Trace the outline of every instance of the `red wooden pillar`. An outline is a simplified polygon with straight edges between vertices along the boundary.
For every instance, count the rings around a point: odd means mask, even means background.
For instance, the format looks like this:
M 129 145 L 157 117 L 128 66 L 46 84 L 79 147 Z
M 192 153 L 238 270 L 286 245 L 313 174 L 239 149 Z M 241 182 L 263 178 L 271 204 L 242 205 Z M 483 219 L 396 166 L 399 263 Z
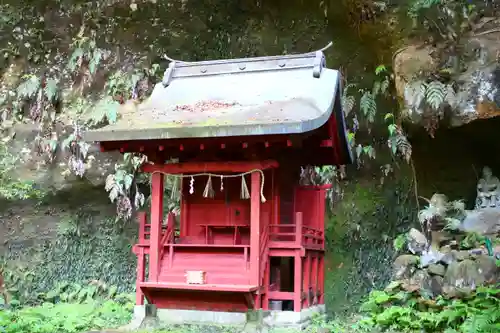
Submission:
M 160 249 L 160 244 L 162 229 L 163 201 L 163 196 L 164 176 L 160 173 L 153 173 L 151 177 L 151 212 L 150 243 L 149 281 L 154 282 L 158 282 L 158 277 L 160 265 L 159 259 Z
M 144 246 L 143 248 L 142 246 L 138 248 L 138 254 L 137 252 L 138 258 L 137 270 L 136 287 L 136 305 L 141 306 L 139 305 L 144 305 L 144 295 L 140 287 L 140 283 L 144 282 L 145 278 L 145 261 Z
M 319 267 L 319 279 L 318 283 L 319 287 L 319 292 L 320 296 L 318 298 L 318 304 L 325 304 L 324 295 L 324 289 L 325 273 L 325 269 L 324 254 L 320 252 L 318 260 L 319 259 L 318 265 Z
M 188 203 L 187 203 L 184 195 L 183 195 L 186 188 L 184 179 L 181 179 L 180 182 L 181 186 L 180 191 L 181 195 L 180 196 L 180 228 L 179 233 L 180 237 L 185 237 L 188 233 L 188 213 L 189 215 Z
M 145 258 L 144 247 L 139 246 L 136 253 L 137 257 L 136 280 L 136 305 L 144 305 L 144 295 L 140 288 L 140 284 L 145 281 Z M 138 212 L 139 230 L 139 243 L 140 245 L 144 244 L 145 240 L 145 226 L 147 222 L 147 216 L 145 212 Z
M 270 278 L 271 264 L 271 260 L 268 259 L 267 262 L 265 270 L 264 281 L 264 294 L 262 300 L 262 310 L 266 310 L 265 311 L 269 310 L 269 306 Z
M 261 176 L 259 172 L 253 172 L 251 175 L 251 199 L 250 206 L 251 210 L 250 215 L 250 283 L 253 285 L 260 286 L 259 276 L 260 274 L 260 203 L 261 199 L 260 192 L 261 187 L 260 186 Z
M 302 269 L 303 271 L 302 263 L 302 259 L 300 253 L 301 252 L 296 251 L 294 257 L 294 311 L 296 312 L 300 312 L 302 308 Z
M 304 259 L 303 269 L 304 273 L 303 278 L 303 292 L 304 292 L 306 296 L 304 302 L 304 308 L 306 308 L 310 306 L 309 297 L 310 299 L 309 294 L 311 283 L 311 258 L 310 253 L 306 253 L 306 255 Z
M 319 255 L 320 254 L 316 253 L 315 254 L 312 258 L 311 269 L 312 273 L 311 274 L 311 284 L 313 292 L 313 299 L 310 301 L 314 302 L 310 305 L 316 305 L 313 300 L 317 297 L 318 291 L 318 265 Z
M 302 212 L 296 212 L 295 217 L 295 234 L 296 234 L 295 238 L 296 246 L 302 246 L 303 234 L 303 225 Z

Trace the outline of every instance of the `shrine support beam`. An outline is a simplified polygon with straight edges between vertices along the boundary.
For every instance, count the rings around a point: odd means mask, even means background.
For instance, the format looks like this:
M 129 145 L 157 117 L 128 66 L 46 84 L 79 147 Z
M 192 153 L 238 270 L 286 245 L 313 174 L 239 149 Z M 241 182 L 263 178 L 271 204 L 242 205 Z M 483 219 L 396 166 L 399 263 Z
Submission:
M 151 177 L 151 212 L 150 243 L 149 282 L 157 282 L 160 266 L 160 251 L 161 241 L 163 208 L 164 176 L 162 173 L 154 173 Z
M 271 160 L 267 160 L 265 161 L 235 162 L 205 162 L 203 163 L 193 162 L 162 164 L 146 164 L 141 167 L 141 171 L 147 173 L 156 173 L 177 174 L 192 173 L 215 172 L 225 172 L 232 173 L 245 172 L 256 169 L 259 170 L 264 170 L 272 168 L 276 168 L 279 166 L 278 162 Z
M 261 253 L 260 244 L 260 206 L 261 200 L 260 189 L 261 175 L 258 171 L 251 174 L 251 178 L 250 213 L 250 274 L 251 284 L 254 285 L 260 286 L 259 276 L 260 278 L 260 251 Z

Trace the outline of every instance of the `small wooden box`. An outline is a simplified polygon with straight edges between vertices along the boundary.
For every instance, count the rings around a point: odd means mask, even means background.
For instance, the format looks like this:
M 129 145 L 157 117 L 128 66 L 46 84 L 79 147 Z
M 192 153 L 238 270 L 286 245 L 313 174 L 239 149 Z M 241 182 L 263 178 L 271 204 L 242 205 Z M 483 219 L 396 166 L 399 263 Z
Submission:
M 189 284 L 206 284 L 206 272 L 204 271 L 186 271 L 186 275 L 185 273 L 186 278 L 186 282 Z

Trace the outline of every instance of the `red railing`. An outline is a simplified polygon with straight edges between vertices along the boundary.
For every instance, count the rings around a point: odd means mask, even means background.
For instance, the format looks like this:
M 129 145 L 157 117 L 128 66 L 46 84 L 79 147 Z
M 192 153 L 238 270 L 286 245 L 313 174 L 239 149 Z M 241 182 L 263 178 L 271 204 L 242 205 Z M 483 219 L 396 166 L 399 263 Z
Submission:
M 275 242 L 292 244 L 299 247 L 303 246 L 310 249 L 324 249 L 324 233 L 322 230 L 303 225 L 302 212 L 297 212 L 295 216 L 295 224 L 272 224 L 269 226 L 270 230 L 269 234 L 271 242 Z
M 166 230 L 163 232 L 160 243 L 161 246 L 159 250 L 160 251 L 159 256 L 160 261 L 163 256 L 165 247 L 164 245 L 167 244 L 171 244 L 175 243 L 175 221 L 174 214 L 170 212 L 167 216 Z
M 147 214 L 144 212 L 139 212 L 137 216 L 139 224 L 139 241 L 133 248 L 133 252 L 137 255 L 138 261 L 137 265 L 136 294 L 136 305 L 144 305 L 144 296 L 140 290 L 139 284 L 147 280 L 145 265 L 146 265 L 146 256 L 149 256 L 150 234 L 151 225 L 148 221 Z M 175 239 L 175 220 L 173 215 L 171 212 L 167 218 L 167 226 L 162 226 L 161 245 L 169 243 L 173 243 Z M 159 258 L 161 258 L 164 250 L 164 246 L 161 246 Z

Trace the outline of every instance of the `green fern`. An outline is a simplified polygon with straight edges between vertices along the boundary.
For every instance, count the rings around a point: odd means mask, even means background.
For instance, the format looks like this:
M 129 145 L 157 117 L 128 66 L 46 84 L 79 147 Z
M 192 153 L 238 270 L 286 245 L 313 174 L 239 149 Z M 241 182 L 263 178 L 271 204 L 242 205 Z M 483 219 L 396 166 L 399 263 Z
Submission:
M 68 62 L 67 68 L 72 72 L 76 70 L 79 67 L 84 56 L 84 50 L 81 48 L 76 48 L 73 52 Z
M 53 101 L 56 97 L 58 93 L 58 86 L 59 80 L 57 79 L 52 78 L 48 78 L 45 85 L 44 92 L 45 95 L 49 101 Z
M 341 100 L 342 106 L 345 116 L 348 116 L 353 109 L 354 109 L 355 103 L 356 102 L 354 96 L 346 94 L 348 93 L 349 88 L 355 87 L 355 85 L 353 84 L 347 84 L 344 89 L 343 91 Z
M 433 81 L 425 86 L 425 100 L 428 105 L 435 111 L 439 110 L 439 109 L 444 102 L 447 95 L 448 90 L 447 86 L 439 81 Z
M 423 102 L 425 98 L 426 86 L 425 82 L 420 80 L 416 80 L 418 81 L 413 81 L 405 85 L 404 96 L 407 105 L 414 110 L 421 110 Z
M 377 105 L 375 99 L 375 97 L 372 92 L 366 91 L 365 91 L 360 100 L 360 108 L 363 113 L 363 115 L 367 118 L 370 123 L 374 122 L 377 111 Z
M 115 123 L 118 117 L 119 103 L 115 101 L 110 97 L 105 97 L 97 102 L 96 104 L 90 107 L 93 111 L 90 116 L 87 120 L 87 124 L 91 126 L 97 125 L 103 122 L 107 122 L 111 124 Z
M 17 91 L 17 95 L 22 98 L 31 98 L 35 96 L 39 89 L 41 84 L 41 82 L 40 78 L 34 75 L 30 75 L 18 86 Z
M 415 0 L 410 6 L 408 10 L 408 15 L 413 18 L 417 17 L 420 11 L 431 8 L 442 3 L 444 1 L 442 0 Z
M 385 77 L 385 79 L 381 82 L 380 87 L 380 92 L 381 94 L 386 95 L 388 93 L 388 89 L 390 84 L 389 77 Z
M 100 63 L 103 58 L 103 51 L 99 49 L 94 49 L 90 58 L 89 65 L 89 70 L 91 74 L 95 74 Z

